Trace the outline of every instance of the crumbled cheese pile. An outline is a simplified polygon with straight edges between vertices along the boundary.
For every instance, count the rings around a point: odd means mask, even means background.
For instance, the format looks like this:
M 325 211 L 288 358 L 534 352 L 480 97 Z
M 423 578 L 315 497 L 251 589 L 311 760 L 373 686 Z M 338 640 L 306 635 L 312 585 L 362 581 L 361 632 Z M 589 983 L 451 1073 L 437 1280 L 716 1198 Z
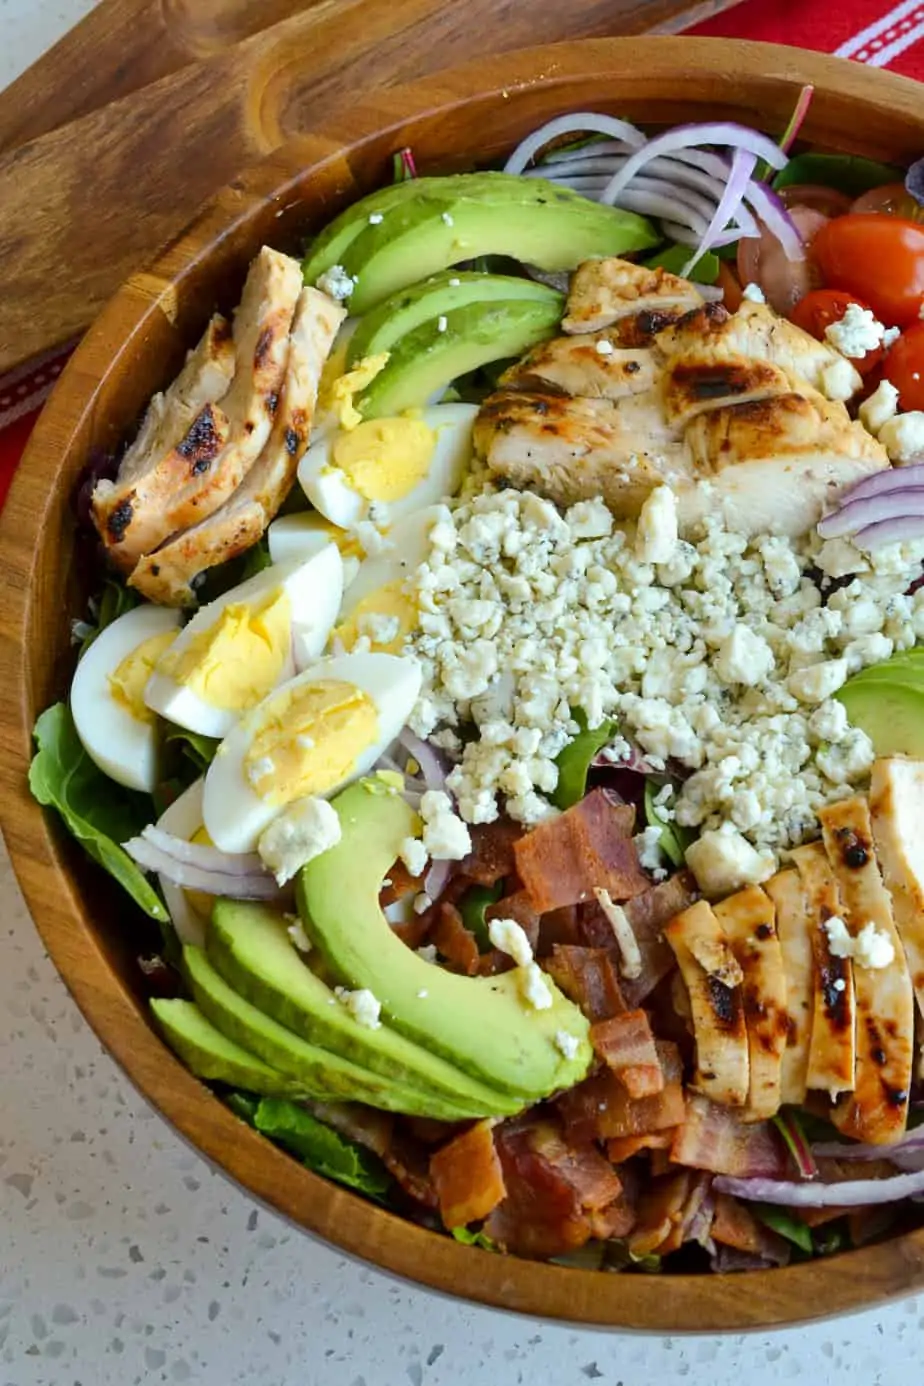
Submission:
M 689 541 L 677 538 L 670 505 L 660 496 L 638 527 L 617 528 L 602 502 L 578 502 L 563 515 L 535 495 L 489 487 L 442 510 L 431 532 L 429 557 L 412 579 L 421 619 L 408 644 L 423 666 L 424 684 L 410 726 L 457 756 L 447 783 L 469 823 L 494 821 L 503 794 L 510 817 L 529 825 L 553 812 L 546 797 L 557 785 L 556 757 L 579 730 L 570 710 L 582 708 L 592 729 L 611 715 L 656 768 L 674 760 L 691 770 L 671 808 L 677 824 L 709 830 L 732 827 L 758 848 L 779 850 L 800 842 L 815 826 L 816 809 L 847 794 L 868 775 L 874 754 L 868 736 L 849 726 L 843 706 L 831 697 L 850 674 L 924 638 L 924 593 L 904 595 L 921 568 L 924 544 L 892 546 L 866 557 L 844 540 L 790 539 L 767 535 L 750 540 L 712 519 Z M 463 743 L 456 730 L 473 721 L 480 735 Z M 654 548 L 659 562 L 642 561 Z
M 860 966 L 876 970 L 890 966 L 895 957 L 895 949 L 889 936 L 885 931 L 877 929 L 872 921 L 866 923 L 853 938 L 844 921 L 835 915 L 825 923 L 831 955 L 841 958 L 851 958 Z

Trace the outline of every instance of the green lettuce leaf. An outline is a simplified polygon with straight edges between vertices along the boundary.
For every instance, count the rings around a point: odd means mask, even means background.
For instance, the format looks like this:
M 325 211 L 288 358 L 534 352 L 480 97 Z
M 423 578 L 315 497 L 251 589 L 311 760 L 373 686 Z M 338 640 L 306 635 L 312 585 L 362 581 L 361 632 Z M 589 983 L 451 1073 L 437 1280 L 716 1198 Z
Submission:
M 474 1231 L 464 1226 L 460 1226 L 451 1229 L 451 1235 L 458 1242 L 464 1245 L 476 1247 L 488 1251 L 497 1252 L 498 1248 L 496 1243 L 482 1231 Z
M 645 781 L 644 798 L 644 806 L 646 821 L 649 826 L 658 826 L 661 831 L 659 846 L 671 863 L 678 868 L 684 866 L 686 849 L 694 839 L 695 834 L 672 821 L 664 818 L 654 801 L 663 786 L 649 778 Z
M 251 1094 L 237 1090 L 231 1090 L 224 1094 L 223 1100 L 232 1112 L 252 1127 L 255 1123 L 255 1118 L 260 1102 L 259 1098 Z
M 37 749 L 29 771 L 29 785 L 34 796 L 42 805 L 56 809 L 72 836 L 80 843 L 86 852 L 122 886 L 146 914 L 163 924 L 169 922 L 169 915 L 154 887 L 118 843 L 138 834 L 155 817 L 151 797 L 125 789 L 104 775 L 87 756 L 77 735 L 69 707 L 61 702 L 47 709 L 37 721 L 34 731 Z
M 693 253 L 690 248 L 679 245 L 670 245 L 643 262 L 648 267 L 654 268 L 661 267 L 671 273 L 680 275 Z M 692 282 L 712 285 L 716 283 L 719 273 L 719 259 L 716 253 L 708 250 L 699 260 L 687 278 Z
M 304 1108 L 289 1100 L 263 1098 L 256 1110 L 253 1121 L 257 1129 L 299 1158 L 310 1170 L 356 1190 L 378 1201 L 382 1201 L 392 1186 L 391 1177 L 376 1156 L 350 1141 L 314 1117 Z
M 574 739 L 564 747 L 556 758 L 559 774 L 557 786 L 551 797 L 553 802 L 559 809 L 564 810 L 579 802 L 586 794 L 588 774 L 594 758 L 600 750 L 610 742 L 616 734 L 617 726 L 615 721 L 607 720 L 593 730 L 588 729 L 586 717 L 582 709 L 575 709 L 572 714 L 580 729 Z
M 487 952 L 492 948 L 486 918 L 486 909 L 500 899 L 503 893 L 504 886 L 502 881 L 493 886 L 473 885 L 461 899 L 458 906 L 464 926 L 475 936 L 480 952 Z
M 814 1248 L 811 1229 L 799 1218 L 785 1209 L 771 1204 L 755 1203 L 750 1204 L 751 1211 L 760 1222 L 810 1255 L 814 1254 Z
M 772 182 L 775 190 L 797 185 L 818 184 L 835 189 L 854 199 L 881 185 L 904 181 L 904 169 L 859 156 L 843 154 L 805 153 L 793 157 Z
M 165 750 L 174 750 L 185 764 L 182 768 L 192 771 L 191 780 L 196 779 L 206 771 L 214 758 L 221 740 L 187 730 L 170 722 L 166 722 L 163 739 Z M 178 774 L 178 778 L 184 778 Z
M 96 599 L 95 606 L 91 602 L 91 615 L 95 611 L 95 620 L 87 623 L 92 627 L 84 637 L 80 644 L 79 657 L 82 656 L 102 631 L 120 617 L 141 604 L 141 596 L 116 579 L 109 576 L 105 582 L 103 589 Z

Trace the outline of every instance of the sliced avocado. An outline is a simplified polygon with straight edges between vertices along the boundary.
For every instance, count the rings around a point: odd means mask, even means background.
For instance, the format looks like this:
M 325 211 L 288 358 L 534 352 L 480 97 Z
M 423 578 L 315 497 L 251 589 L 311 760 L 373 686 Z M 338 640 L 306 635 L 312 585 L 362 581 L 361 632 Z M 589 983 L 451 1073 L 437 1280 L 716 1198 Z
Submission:
M 385 1025 L 373 1030 L 358 1023 L 325 983 L 303 962 L 289 939 L 283 919 L 267 906 L 224 899 L 216 902 L 206 940 L 207 957 L 224 981 L 266 1015 L 310 1043 L 429 1096 L 445 1100 L 467 1116 L 508 1115 L 523 1106 L 479 1081 Z M 337 886 L 338 898 L 350 889 L 352 871 Z M 433 974 L 438 970 L 418 959 Z
M 187 1000 L 155 998 L 151 1000 L 150 1005 L 166 1041 L 195 1076 L 208 1081 L 219 1081 L 260 1095 L 298 1098 L 306 1095 L 303 1085 L 278 1072 L 246 1049 L 228 1038 L 212 1025 L 196 1004 Z
M 659 239 L 648 223 L 636 215 L 599 204 L 561 187 L 528 178 L 524 183 L 538 184 L 544 195 L 519 198 L 465 197 L 452 200 L 422 196 L 402 202 L 375 224 L 367 224 L 343 253 L 342 266 L 356 281 L 350 300 L 351 312 L 362 314 L 409 285 L 449 267 L 485 255 L 505 255 L 547 271 L 570 270 L 588 258 L 623 254 L 655 245 Z
M 562 298 L 547 286 L 529 278 L 462 271 L 446 271 L 391 297 L 363 317 L 350 341 L 347 362 L 350 367 L 366 357 L 391 350 L 400 339 L 426 322 L 472 303 L 523 300 L 557 305 L 560 316 Z
M 834 696 L 842 703 L 852 724 L 865 732 L 871 739 L 877 756 L 902 755 L 914 758 L 924 758 L 924 683 L 900 682 L 894 679 L 857 679 L 849 679 Z
M 391 416 L 425 404 L 436 392 L 456 378 L 498 359 L 516 357 L 554 333 L 561 318 L 563 297 L 547 289 L 548 299 L 522 299 L 492 303 L 472 303 L 423 324 L 397 341 L 384 368 L 356 400 L 356 407 L 365 418 Z
M 386 1110 L 450 1121 L 463 1119 L 471 1114 L 434 1095 L 430 1096 L 308 1043 L 269 1017 L 233 990 L 212 966 L 201 949 L 189 945 L 183 949 L 184 968 L 195 1000 L 205 1017 L 227 1037 L 299 1083 L 313 1098 L 357 1101 Z
M 591 1058 L 587 1020 L 547 979 L 551 1005 L 537 1010 L 523 998 L 524 969 L 486 978 L 467 978 L 432 966 L 406 947 L 391 929 L 378 903 L 382 882 L 397 856 L 402 841 L 414 832 L 416 815 L 400 796 L 371 795 L 360 780 L 333 800 L 341 820 L 341 843 L 306 866 L 299 874 L 296 892 L 306 932 L 346 986 L 371 989 L 391 1025 L 477 1077 L 519 1097 L 523 1105 L 575 1084 L 586 1074 Z M 555 1039 L 564 1033 L 578 1040 L 576 1056 L 566 1059 Z
M 924 647 L 917 647 L 898 653 L 877 664 L 871 665 L 852 676 L 849 682 L 862 681 L 889 681 L 893 680 L 912 684 L 920 680 L 924 686 Z
M 323 230 L 310 245 L 303 266 L 305 282 L 313 285 L 321 274 L 342 262 L 352 243 L 371 226 L 384 223 L 389 213 L 406 203 L 427 198 L 449 204 L 465 200 L 540 205 L 549 202 L 552 193 L 576 197 L 544 179 L 535 179 L 493 171 L 411 179 L 379 190 L 348 207 Z M 646 228 L 647 239 L 640 246 L 654 245 L 658 239 L 650 225 L 637 216 L 634 221 Z M 381 223 L 370 222 L 370 217 L 383 218 Z

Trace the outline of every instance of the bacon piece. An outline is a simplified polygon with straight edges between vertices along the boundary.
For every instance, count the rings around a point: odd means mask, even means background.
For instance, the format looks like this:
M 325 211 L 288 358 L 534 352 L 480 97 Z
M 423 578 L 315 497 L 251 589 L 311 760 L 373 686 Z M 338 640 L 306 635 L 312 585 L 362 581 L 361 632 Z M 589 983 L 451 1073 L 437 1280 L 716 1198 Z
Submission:
M 832 1098 L 853 1088 L 855 1080 L 856 1019 L 853 968 L 850 959 L 837 957 L 831 953 L 825 922 L 840 914 L 841 906 L 837 885 L 822 843 L 814 842 L 792 852 L 805 893 L 815 966 L 815 992 L 812 1030 L 806 1079 L 808 1089 L 827 1092 Z
M 491 824 L 475 824 L 470 830 L 473 851 L 458 864 L 458 873 L 474 883 L 490 887 L 515 873 L 514 845 L 523 835 L 523 827 L 506 818 L 501 818 Z
M 606 1069 L 561 1095 L 556 1102 L 567 1136 L 580 1141 L 596 1139 L 605 1140 L 643 1135 L 676 1127 L 685 1120 L 686 1112 L 682 1084 L 682 1066 L 676 1045 L 656 1040 L 656 1050 L 664 1078 L 664 1089 L 656 1095 L 636 1099 L 630 1096 L 625 1086 L 616 1075 Z
M 855 960 L 853 972 L 856 1003 L 856 1077 L 853 1092 L 840 1100 L 831 1118 L 843 1133 L 865 1143 L 889 1144 L 905 1131 L 914 1057 L 914 999 L 911 979 L 902 943 L 894 923 L 890 900 L 879 873 L 867 798 L 857 796 L 819 810 L 825 848 L 837 881 L 845 924 L 854 938 L 870 924 L 892 944 L 893 957 L 885 967 L 869 968 Z
M 764 884 L 764 888 L 774 904 L 785 979 L 787 1025 L 786 1044 L 781 1058 L 780 1089 L 780 1104 L 801 1106 L 805 1100 L 814 1005 L 813 979 L 814 967 L 807 901 L 798 872 L 790 870 L 777 874 Z
M 624 981 L 623 989 L 628 1005 L 637 1006 L 653 991 L 658 984 L 675 966 L 674 954 L 663 934 L 664 929 L 671 919 L 694 904 L 700 896 L 691 872 L 682 871 L 625 902 L 623 907 L 633 929 L 642 959 L 642 971 L 639 978 Z
M 747 1252 L 769 1260 L 775 1260 L 785 1248 L 784 1239 L 759 1222 L 746 1204 L 731 1196 L 724 1194 L 717 1194 L 715 1202 L 715 1210 L 710 1234 L 714 1241 L 743 1252 Z
M 774 1116 L 780 1108 L 781 1063 L 789 1029 L 782 952 L 776 931 L 774 903 L 758 885 L 737 893 L 713 907 L 744 974 L 742 994 L 748 1045 L 749 1067 L 749 1088 L 745 1120 L 763 1120 Z
M 669 1150 L 676 1132 L 674 1127 L 661 1132 L 651 1132 L 641 1135 L 612 1138 L 607 1141 L 607 1153 L 610 1160 L 614 1165 L 618 1165 L 647 1150 Z
M 749 1089 L 748 1041 L 741 984 L 742 974 L 718 917 L 707 902 L 700 901 L 673 919 L 664 932 L 674 952 L 688 992 L 695 1033 L 697 1062 L 694 1087 L 725 1105 L 739 1107 L 746 1103 Z
M 625 1009 L 620 987 L 607 950 L 555 944 L 549 957 L 544 960 L 543 966 L 564 994 L 577 1005 L 591 1022 L 600 1022 L 622 1013 Z
M 606 890 L 614 901 L 623 901 L 646 890 L 650 883 L 639 865 L 637 849 L 627 831 L 626 806 L 611 805 L 603 790 L 595 790 L 564 813 L 541 824 L 514 844 L 515 867 L 538 913 L 593 899 L 594 888 Z
M 411 876 L 403 862 L 399 858 L 389 870 L 384 884 L 379 896 L 380 907 L 384 908 L 408 895 L 421 889 L 421 878 Z
M 526 891 L 521 889 L 509 895 L 504 896 L 485 910 L 485 919 L 489 922 L 493 919 L 512 919 L 522 927 L 534 952 L 537 946 L 539 937 L 540 917 L 534 908 Z
M 478 970 L 480 955 L 476 940 L 464 924 L 459 910 L 452 903 L 442 902 L 437 907 L 435 923 L 430 933 L 430 939 L 454 970 L 468 976 L 474 976 Z
M 451 1140 L 431 1157 L 429 1167 L 443 1223 L 449 1229 L 465 1226 L 472 1222 L 484 1220 L 507 1195 L 501 1164 L 495 1147 L 491 1121 L 479 1121 L 467 1131 Z
M 639 1009 L 612 1018 L 592 1026 L 590 1032 L 591 1043 L 608 1068 L 620 1078 L 632 1098 L 642 1098 L 662 1092 L 664 1088 L 664 1076 L 655 1046 L 655 1040 L 646 1011 Z
M 697 1093 L 688 1092 L 686 1098 L 686 1114 L 671 1148 L 670 1158 L 675 1163 L 716 1173 L 747 1177 L 785 1178 L 787 1166 L 786 1156 L 771 1126 L 767 1123 L 744 1123 L 737 1114 Z
M 556 944 L 575 946 L 581 944 L 583 940 L 578 917 L 580 906 L 567 906 L 546 913 L 540 917 L 538 941 L 535 950 L 537 957 L 546 958 Z
M 658 1252 L 665 1253 L 679 1248 L 685 1207 L 689 1198 L 694 1176 L 691 1170 L 677 1170 L 664 1177 L 655 1180 L 644 1190 L 639 1201 L 637 1225 L 629 1240 L 629 1248 L 635 1256 L 644 1256 Z

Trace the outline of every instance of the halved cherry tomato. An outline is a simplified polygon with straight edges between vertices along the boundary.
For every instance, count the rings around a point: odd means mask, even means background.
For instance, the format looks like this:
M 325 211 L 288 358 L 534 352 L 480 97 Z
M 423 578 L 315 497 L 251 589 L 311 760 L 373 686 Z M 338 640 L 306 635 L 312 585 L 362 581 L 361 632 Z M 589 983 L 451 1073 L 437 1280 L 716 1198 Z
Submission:
M 855 304 L 862 308 L 868 307 L 848 292 L 832 289 L 817 289 L 806 294 L 789 314 L 790 320 L 819 341 L 825 341 L 826 328 L 843 318 L 850 304 Z M 858 358 L 850 357 L 851 362 L 863 377 L 876 368 L 883 356 L 883 349 L 879 347 Z
M 780 190 L 778 196 L 786 208 L 804 207 L 821 213 L 830 218 L 846 214 L 851 210 L 851 201 L 849 197 L 835 189 L 823 185 L 803 184 L 793 184 Z
M 810 257 L 800 261 L 790 261 L 778 239 L 765 230 L 759 238 L 742 238 L 738 244 L 737 269 L 742 286 L 752 282 L 759 285 L 770 305 L 780 314 L 788 316 L 793 306 L 818 282 Z M 807 247 L 813 245 L 815 236 L 828 224 L 828 217 L 812 208 L 797 206 L 790 209 L 789 214 Z
M 882 374 L 899 390 L 899 402 L 902 410 L 924 410 L 924 322 L 920 322 L 906 329 L 887 354 Z
M 899 217 L 919 223 L 924 222 L 924 207 L 907 191 L 902 183 L 895 183 L 880 186 L 865 193 L 854 201 L 850 210 L 856 213 L 873 212 Z
M 845 290 L 869 304 L 878 319 L 887 325 L 905 326 L 917 320 L 924 298 L 924 227 L 906 219 L 875 213 L 853 213 L 827 222 L 813 240 L 812 253 L 829 287 Z

